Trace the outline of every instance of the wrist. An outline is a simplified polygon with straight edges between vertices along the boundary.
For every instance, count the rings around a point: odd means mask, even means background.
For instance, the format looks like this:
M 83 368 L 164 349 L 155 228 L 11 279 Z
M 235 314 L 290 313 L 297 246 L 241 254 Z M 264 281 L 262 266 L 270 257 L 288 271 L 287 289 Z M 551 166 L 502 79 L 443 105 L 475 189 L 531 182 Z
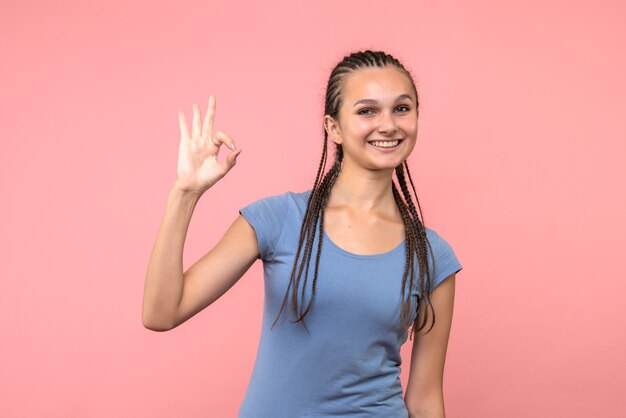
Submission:
M 197 202 L 199 200 L 203 193 L 202 191 L 192 190 L 181 188 L 176 182 L 169 192 L 170 197 L 178 200 L 191 201 Z
M 174 194 L 181 197 L 195 197 L 199 198 L 203 194 L 205 190 L 198 190 L 190 189 L 178 183 L 178 181 L 175 181 L 170 191 L 170 194 Z

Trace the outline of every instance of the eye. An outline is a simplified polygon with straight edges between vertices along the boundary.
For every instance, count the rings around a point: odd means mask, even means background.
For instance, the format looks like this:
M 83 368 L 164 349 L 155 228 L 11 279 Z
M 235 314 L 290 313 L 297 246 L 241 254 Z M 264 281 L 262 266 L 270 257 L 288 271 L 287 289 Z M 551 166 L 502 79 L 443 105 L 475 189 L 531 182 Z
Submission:
M 401 112 L 408 112 L 410 110 L 409 106 L 405 105 L 401 105 L 397 107 L 396 110 L 399 110 Z
M 356 112 L 360 115 L 368 115 L 373 113 L 373 110 L 369 108 L 363 108 Z

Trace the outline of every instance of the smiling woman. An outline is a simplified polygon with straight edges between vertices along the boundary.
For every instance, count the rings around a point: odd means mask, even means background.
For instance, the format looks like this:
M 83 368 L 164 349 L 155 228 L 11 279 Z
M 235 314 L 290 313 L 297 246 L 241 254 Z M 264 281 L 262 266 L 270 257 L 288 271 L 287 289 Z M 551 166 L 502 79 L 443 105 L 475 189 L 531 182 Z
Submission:
M 331 72 L 326 93 L 323 150 L 319 167 L 312 189 L 301 192 L 290 192 L 260 199 L 243 208 L 218 244 L 186 271 L 182 273 L 182 250 L 191 215 L 199 198 L 234 166 L 240 151 L 225 132 L 212 133 L 215 99 L 211 96 L 202 127 L 198 106 L 194 106 L 191 134 L 181 113 L 180 118 L 181 139 L 177 177 L 148 267 L 144 294 L 143 323 L 147 328 L 162 331 L 176 327 L 218 299 L 260 258 L 264 264 L 265 300 L 261 339 L 252 376 L 239 412 L 239 418 L 322 417 L 405 417 L 414 416 L 445 417 L 442 388 L 443 370 L 452 317 L 455 275 L 462 267 L 449 244 L 437 233 L 424 225 L 407 160 L 416 143 L 418 124 L 418 96 L 412 77 L 397 59 L 383 52 L 367 50 L 347 55 Z M 404 399 L 400 379 L 400 348 L 410 334 L 415 337 L 409 381 Z M 335 144 L 335 161 L 326 172 L 328 142 Z M 219 162 L 216 157 L 222 143 L 231 149 L 225 161 Z
M 366 67 L 353 72 L 344 82 L 342 97 L 344 104 L 335 115 L 325 114 L 325 127 L 334 143 L 341 146 L 344 156 L 342 172 L 364 169 L 369 170 L 383 169 L 392 170 L 401 165 L 411 152 L 416 142 L 418 113 L 417 112 L 417 95 L 411 79 L 395 65 L 380 67 Z

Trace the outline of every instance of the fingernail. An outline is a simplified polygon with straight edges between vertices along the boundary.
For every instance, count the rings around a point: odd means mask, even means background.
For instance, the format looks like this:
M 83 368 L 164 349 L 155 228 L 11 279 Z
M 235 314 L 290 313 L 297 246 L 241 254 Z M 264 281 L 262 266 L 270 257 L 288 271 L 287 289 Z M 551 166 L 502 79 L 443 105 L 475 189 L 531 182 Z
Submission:
M 235 150 L 235 145 L 236 144 L 232 143 L 228 145 L 231 150 Z

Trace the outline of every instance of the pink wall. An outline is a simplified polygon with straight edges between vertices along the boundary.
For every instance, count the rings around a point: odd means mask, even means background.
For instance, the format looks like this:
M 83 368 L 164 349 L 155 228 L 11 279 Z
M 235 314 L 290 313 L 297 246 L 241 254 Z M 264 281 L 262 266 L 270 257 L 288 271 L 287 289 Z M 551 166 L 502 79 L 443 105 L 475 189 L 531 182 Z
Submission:
M 411 160 L 427 222 L 452 244 L 464 267 L 457 280 L 455 319 L 447 358 L 445 389 L 448 417 L 613 417 L 626 415 L 625 321 L 623 255 L 626 248 L 626 58 L 626 5 L 618 1 L 386 1 L 360 1 L 186 2 L 111 1 L 103 2 L 4 2 L 0 7 L 0 184 L 3 202 L 0 208 L 0 326 L 0 417 L 234 417 L 247 385 L 258 343 L 263 295 L 261 266 L 257 263 L 236 286 L 213 305 L 170 333 L 154 333 L 141 326 L 141 303 L 146 266 L 175 173 L 178 138 L 177 110 L 184 109 L 189 117 L 192 102 L 205 106 L 210 91 L 217 95 L 216 127 L 230 133 L 244 151 L 232 172 L 200 201 L 186 243 L 185 264 L 189 266 L 215 243 L 241 207 L 259 197 L 288 190 L 301 191 L 311 186 L 321 149 L 320 125 L 324 83 L 333 64 L 353 48 L 385 49 L 401 58 L 416 76 L 421 104 L 419 141 Z M 408 375 L 410 342 L 404 346 L 403 385 Z

